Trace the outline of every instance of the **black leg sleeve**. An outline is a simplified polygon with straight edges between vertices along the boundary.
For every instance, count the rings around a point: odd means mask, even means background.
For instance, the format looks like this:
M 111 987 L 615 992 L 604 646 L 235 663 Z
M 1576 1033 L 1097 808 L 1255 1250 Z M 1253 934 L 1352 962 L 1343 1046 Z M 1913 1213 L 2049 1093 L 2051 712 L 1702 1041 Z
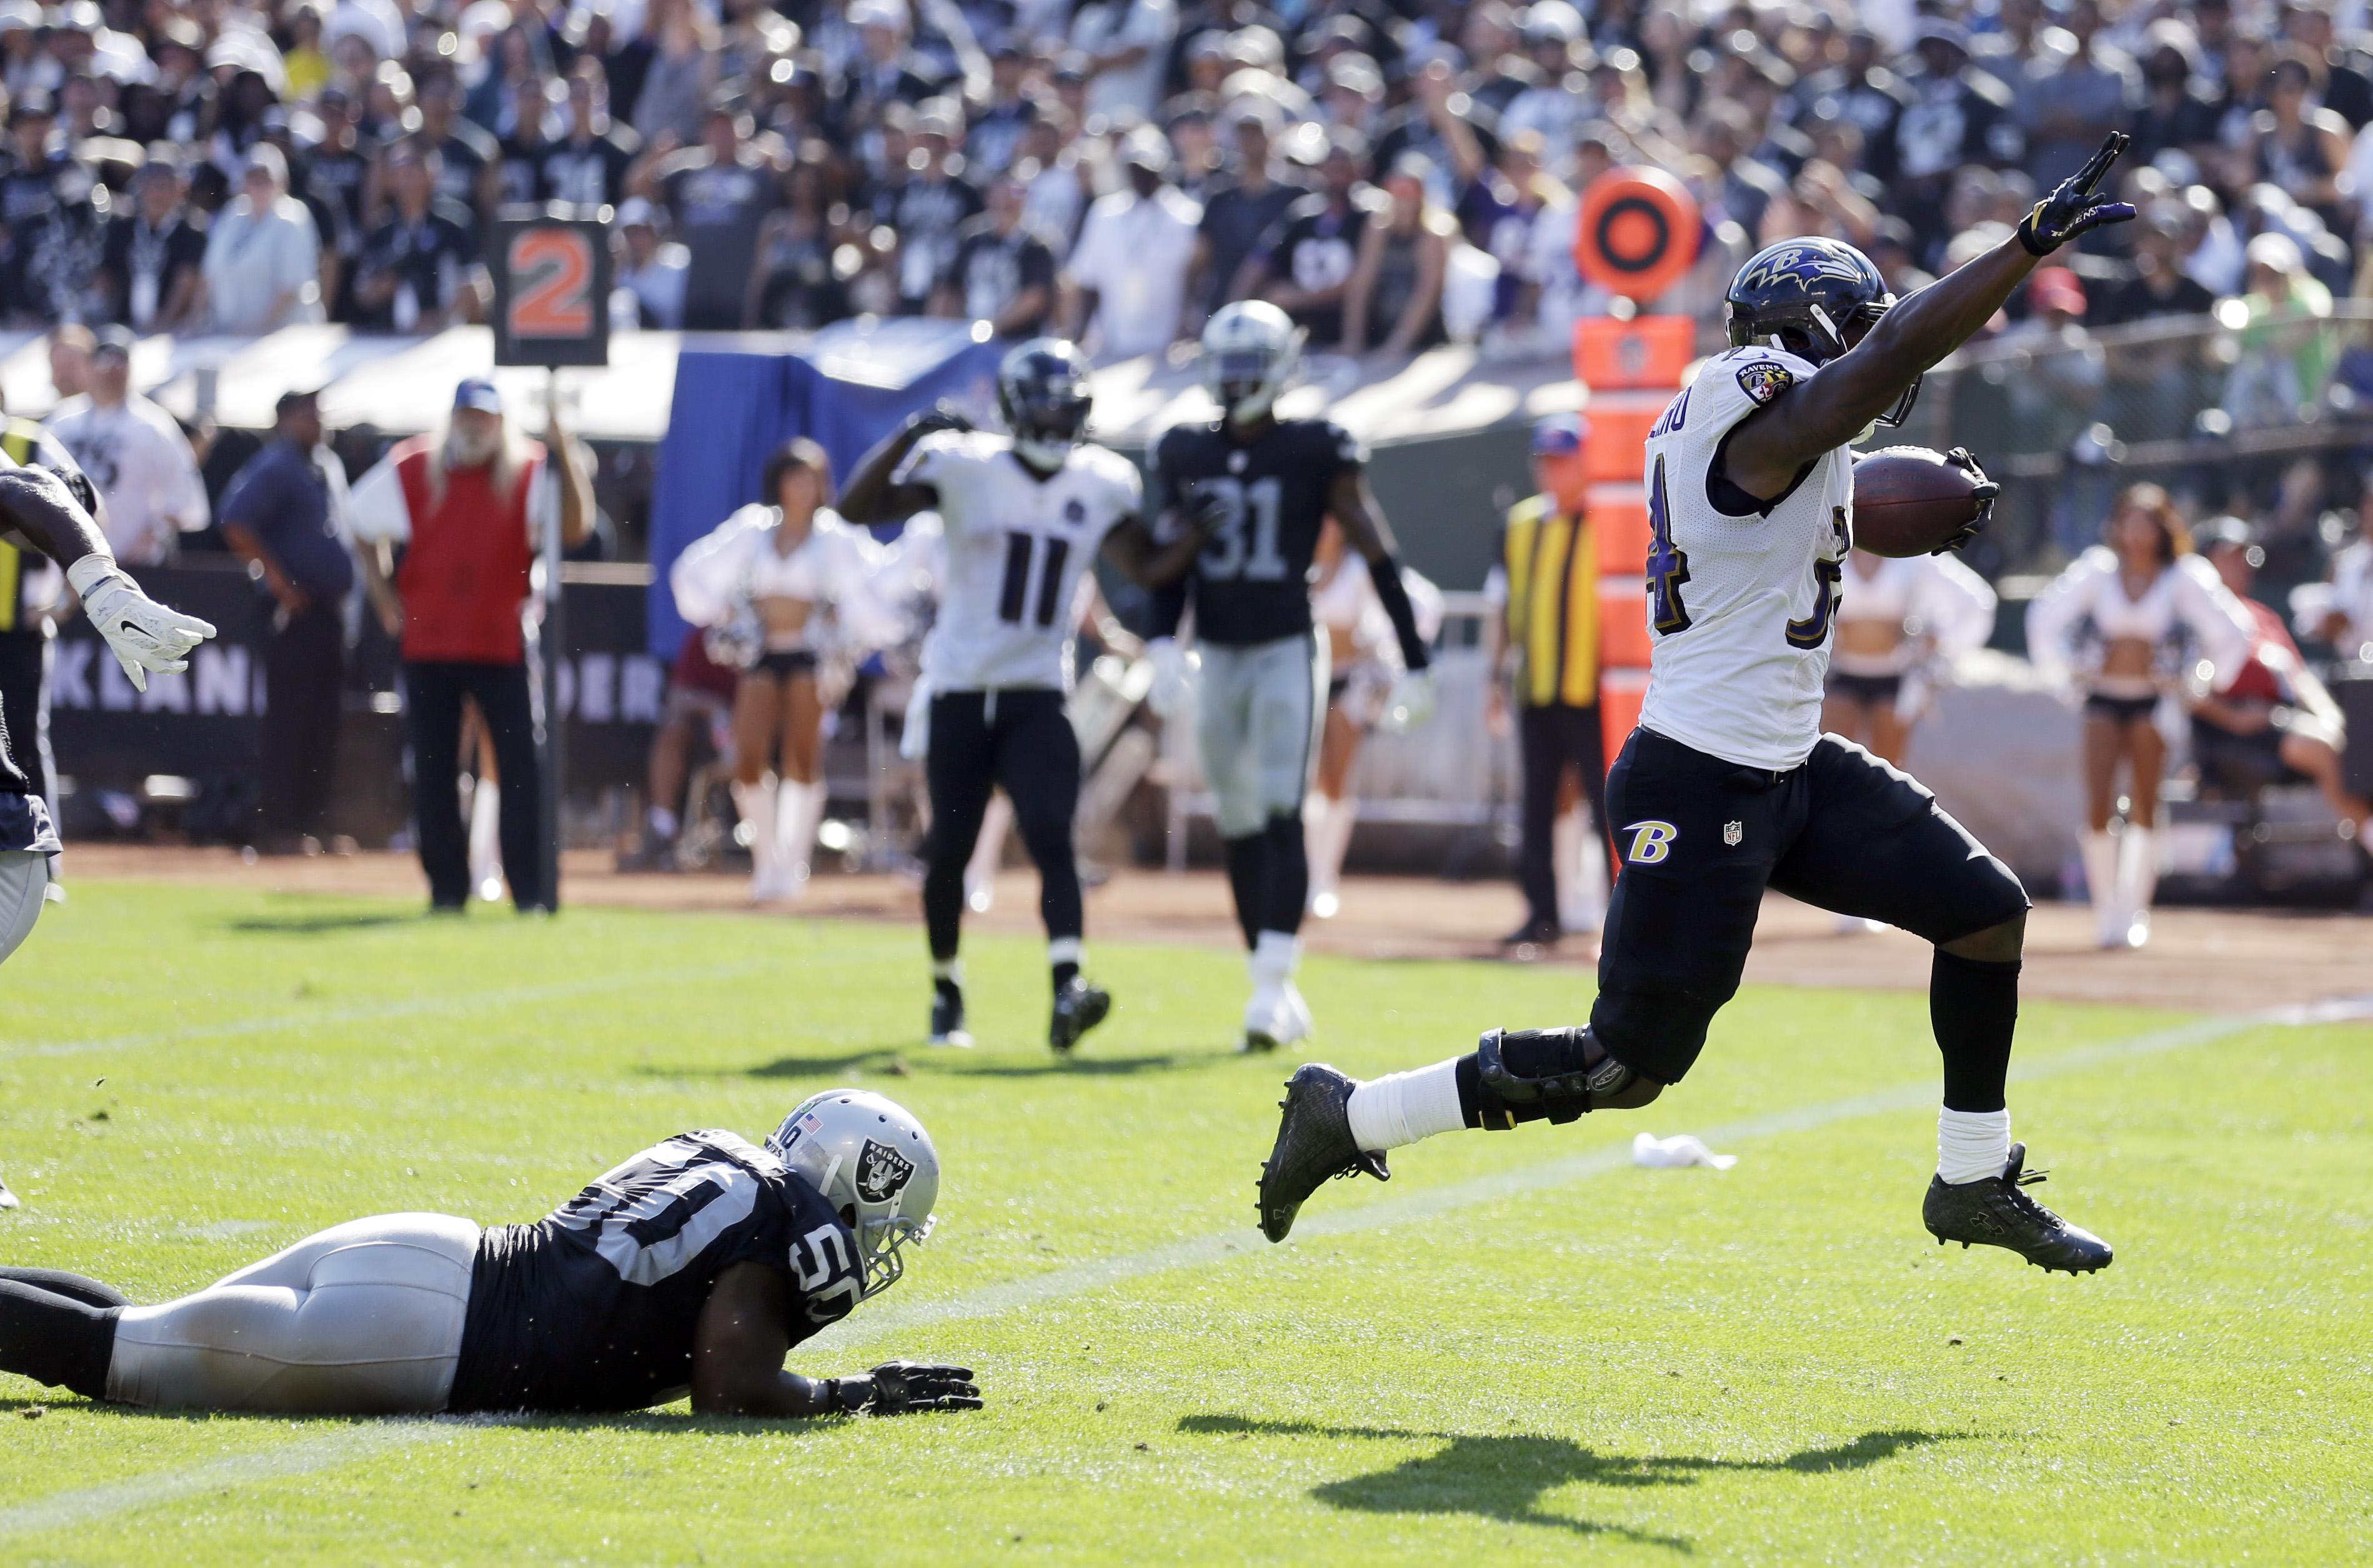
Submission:
M 1297 934 L 1301 927 L 1309 894 L 1309 868 L 1304 827 L 1300 816 L 1272 815 L 1265 831 L 1267 869 L 1265 904 L 1257 930 Z
M 925 847 L 926 871 L 922 896 L 930 954 L 943 963 L 957 957 L 964 903 L 964 875 L 995 787 L 994 755 L 983 716 L 983 696 L 977 692 L 937 696 L 932 701 L 925 772 L 931 810 L 931 823 Z
M 120 1307 L 98 1307 L 27 1284 L 0 1280 L 0 1369 L 95 1399 L 103 1398 Z
M 1268 839 L 1266 831 L 1223 840 L 1225 861 L 1235 909 L 1247 950 L 1256 945 L 1267 895 Z
M 127 1306 L 133 1305 L 130 1299 L 99 1281 L 64 1270 L 18 1268 L 0 1268 L 0 1282 L 13 1282 L 27 1285 L 100 1308 Z
M 997 756 L 997 778 L 1013 804 L 1016 828 L 1041 874 L 1043 922 L 1050 939 L 1075 938 L 1083 934 L 1084 910 L 1072 836 L 1081 785 L 1081 754 L 1060 692 L 1000 693 L 1000 731 Z
M 1932 1026 L 1943 1058 L 1945 1107 L 1957 1111 L 1981 1113 L 2005 1109 L 2006 1076 L 2017 1013 L 2017 984 L 2021 963 L 1989 963 L 1962 958 L 1939 948 L 1935 954 L 1931 991 Z

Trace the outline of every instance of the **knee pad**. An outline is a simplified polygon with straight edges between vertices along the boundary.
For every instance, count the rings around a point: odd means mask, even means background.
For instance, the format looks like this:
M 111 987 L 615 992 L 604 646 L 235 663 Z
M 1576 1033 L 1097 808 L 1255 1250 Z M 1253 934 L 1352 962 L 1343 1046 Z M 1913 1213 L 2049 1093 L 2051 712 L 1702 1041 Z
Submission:
M 1478 1076 L 1484 1088 L 1506 1105 L 1538 1105 L 1551 1123 L 1570 1123 L 1599 1104 L 1611 1102 L 1638 1082 L 1638 1075 L 1590 1036 L 1587 1026 L 1547 1030 L 1488 1031 L 1478 1040 Z

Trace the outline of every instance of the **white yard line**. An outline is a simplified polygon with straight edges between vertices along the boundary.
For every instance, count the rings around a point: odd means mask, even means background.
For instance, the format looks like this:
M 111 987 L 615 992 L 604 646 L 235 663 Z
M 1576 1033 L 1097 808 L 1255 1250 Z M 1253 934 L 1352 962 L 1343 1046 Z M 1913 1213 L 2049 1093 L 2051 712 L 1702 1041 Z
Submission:
M 298 1439 L 276 1448 L 57 1494 L 0 1511 L 0 1539 L 98 1522 L 200 1492 L 329 1469 L 420 1443 L 447 1441 L 489 1422 L 443 1419 L 395 1421 Z M 868 1312 L 863 1326 L 838 1325 L 801 1347 L 828 1351 L 937 1324 L 996 1316 L 1016 1309 L 1081 1295 L 1156 1273 L 1210 1266 L 1268 1246 L 1257 1230 L 1245 1228 L 1055 1270 L 942 1300 L 889 1304 Z M 1629 1164 L 1629 1147 L 1620 1145 L 1339 1211 L 1319 1212 L 1297 1223 L 1297 1237 L 1346 1235 L 1432 1217 L 1599 1176 Z M 2209 1018 L 2121 1041 L 2075 1048 L 2013 1068 L 2013 1082 L 2028 1082 L 2211 1044 L 2261 1026 L 2308 1024 L 2373 1017 L 2373 998 L 2354 998 Z M 1700 1133 L 1714 1145 L 1818 1129 L 1856 1117 L 1919 1109 L 1935 1103 L 1935 1085 L 1930 1081 L 1723 1124 Z

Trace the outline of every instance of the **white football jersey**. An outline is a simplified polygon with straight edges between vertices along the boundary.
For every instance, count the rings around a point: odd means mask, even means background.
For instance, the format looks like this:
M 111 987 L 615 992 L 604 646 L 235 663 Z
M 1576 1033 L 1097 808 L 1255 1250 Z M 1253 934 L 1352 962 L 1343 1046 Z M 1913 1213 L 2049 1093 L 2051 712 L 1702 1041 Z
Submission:
M 1014 457 L 1010 438 L 988 433 L 942 431 L 923 438 L 898 471 L 895 482 L 934 486 L 946 537 L 941 607 L 925 649 L 924 667 L 936 692 L 1029 688 L 1070 688 L 1077 589 L 1110 530 L 1142 507 L 1142 478 L 1133 463 L 1105 448 L 1085 443 L 1072 449 L 1060 470 L 1043 479 Z
M 1815 372 L 1810 362 L 1771 347 L 1747 347 L 1711 357 L 1653 427 L 1645 446 L 1645 479 L 1653 533 L 1646 577 L 1653 666 L 1640 721 L 1645 728 L 1709 755 L 1747 766 L 1784 771 L 1803 763 L 1817 742 L 1843 560 L 1851 545 L 1852 451 L 1842 446 L 1816 459 L 1780 498 L 1762 504 L 1714 480 L 1714 461 L 1729 433 L 1743 418 Z

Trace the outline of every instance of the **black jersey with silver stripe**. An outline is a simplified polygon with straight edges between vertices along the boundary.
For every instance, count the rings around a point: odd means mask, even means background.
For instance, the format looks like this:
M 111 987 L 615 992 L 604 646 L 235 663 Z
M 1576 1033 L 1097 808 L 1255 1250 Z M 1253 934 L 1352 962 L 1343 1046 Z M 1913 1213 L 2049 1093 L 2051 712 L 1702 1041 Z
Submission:
M 477 1252 L 465 1330 L 449 1409 L 622 1411 L 667 1402 L 688 1390 L 697 1318 L 719 1275 L 732 1264 L 755 1261 L 778 1272 L 793 1302 L 789 1336 L 795 1344 L 847 1314 L 858 1300 L 861 1276 L 853 1234 L 813 1188 L 766 1151 L 730 1132 L 706 1129 L 672 1137 L 609 1172 L 553 1214 L 535 1223 L 488 1228 Z

